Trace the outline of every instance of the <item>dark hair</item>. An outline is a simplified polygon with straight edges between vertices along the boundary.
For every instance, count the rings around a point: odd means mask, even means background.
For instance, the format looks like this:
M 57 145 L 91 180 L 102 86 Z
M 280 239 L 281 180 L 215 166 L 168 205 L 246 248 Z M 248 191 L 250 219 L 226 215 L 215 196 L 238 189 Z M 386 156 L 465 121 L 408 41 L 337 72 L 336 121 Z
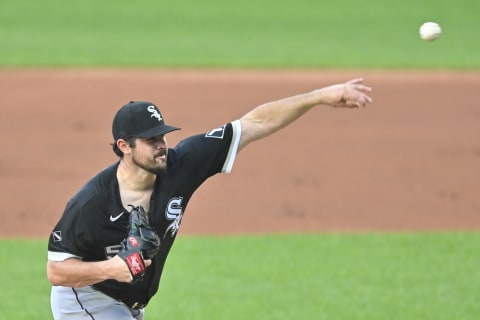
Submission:
M 116 141 L 113 143 L 112 144 L 113 150 L 114 152 L 118 157 L 123 158 L 124 154 L 123 153 L 118 147 Z M 129 144 L 129 146 L 133 148 L 136 146 L 136 142 L 135 138 L 131 137 L 124 140 Z

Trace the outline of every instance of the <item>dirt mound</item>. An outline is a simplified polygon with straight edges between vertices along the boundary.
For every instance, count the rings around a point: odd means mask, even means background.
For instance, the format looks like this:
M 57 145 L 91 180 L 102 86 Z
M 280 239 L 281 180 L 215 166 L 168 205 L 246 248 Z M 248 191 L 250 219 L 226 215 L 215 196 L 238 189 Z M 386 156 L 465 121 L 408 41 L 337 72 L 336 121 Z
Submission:
M 116 109 L 129 100 L 150 100 L 158 104 L 168 122 L 180 126 L 183 130 L 168 135 L 170 147 L 188 135 L 205 131 L 237 118 L 261 103 L 360 76 L 374 88 L 372 106 L 361 110 L 338 110 L 320 106 L 284 130 L 250 146 L 240 154 L 230 175 L 218 175 L 209 180 L 194 196 L 187 209 L 181 233 L 213 234 L 305 231 L 440 230 L 478 229 L 480 224 L 480 111 L 478 100 L 479 72 L 367 72 L 205 71 L 71 70 L 2 70 L 0 74 L 3 101 L 0 120 L 0 133 L 4 138 L 0 169 L 0 193 L 2 200 L 3 227 L 0 236 L 24 236 L 47 237 L 71 195 L 95 173 L 116 160 L 111 148 L 111 121 Z

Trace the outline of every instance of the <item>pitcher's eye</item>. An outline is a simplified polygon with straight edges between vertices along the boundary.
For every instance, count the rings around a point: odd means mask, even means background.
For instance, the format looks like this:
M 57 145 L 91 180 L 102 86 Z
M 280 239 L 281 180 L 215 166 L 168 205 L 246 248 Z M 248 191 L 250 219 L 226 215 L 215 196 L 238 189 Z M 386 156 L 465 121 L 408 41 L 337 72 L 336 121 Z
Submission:
M 161 136 L 150 137 L 152 138 L 146 138 L 145 141 L 149 143 L 161 142 L 164 141 L 164 135 L 159 135 Z

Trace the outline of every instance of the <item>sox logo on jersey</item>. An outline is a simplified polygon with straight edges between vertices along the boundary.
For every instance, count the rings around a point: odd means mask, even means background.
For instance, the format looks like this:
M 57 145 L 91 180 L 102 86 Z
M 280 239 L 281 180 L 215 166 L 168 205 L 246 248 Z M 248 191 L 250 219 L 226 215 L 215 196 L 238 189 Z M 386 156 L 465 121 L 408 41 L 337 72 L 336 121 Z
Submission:
M 169 232 L 172 239 L 178 231 L 180 227 L 183 216 L 183 209 L 182 205 L 183 197 L 176 197 L 171 199 L 170 199 L 168 203 L 165 211 L 165 215 L 166 219 L 172 221 L 165 231 L 164 238 L 166 237 Z
M 179 196 L 180 197 L 175 197 L 170 199 L 165 210 L 165 218 L 169 221 L 171 221 L 166 230 L 164 234 L 165 239 L 169 233 L 172 239 L 180 229 L 181 222 L 183 218 L 183 206 L 182 208 L 183 197 Z M 113 258 L 119 252 L 123 245 L 119 244 L 120 245 L 114 245 L 105 247 L 106 258 L 109 259 Z M 135 245 L 132 243 L 133 247 Z

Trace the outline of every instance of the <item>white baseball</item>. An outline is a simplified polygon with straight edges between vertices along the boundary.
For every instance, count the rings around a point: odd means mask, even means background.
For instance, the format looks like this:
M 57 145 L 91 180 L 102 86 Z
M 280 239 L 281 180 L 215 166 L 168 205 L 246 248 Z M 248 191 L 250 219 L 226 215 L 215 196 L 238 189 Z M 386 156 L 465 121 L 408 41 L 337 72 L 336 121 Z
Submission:
M 432 41 L 436 39 L 440 36 L 442 31 L 440 26 L 438 23 L 432 22 L 424 22 L 426 23 L 422 24 L 419 30 L 420 36 L 422 39 L 428 41 Z

